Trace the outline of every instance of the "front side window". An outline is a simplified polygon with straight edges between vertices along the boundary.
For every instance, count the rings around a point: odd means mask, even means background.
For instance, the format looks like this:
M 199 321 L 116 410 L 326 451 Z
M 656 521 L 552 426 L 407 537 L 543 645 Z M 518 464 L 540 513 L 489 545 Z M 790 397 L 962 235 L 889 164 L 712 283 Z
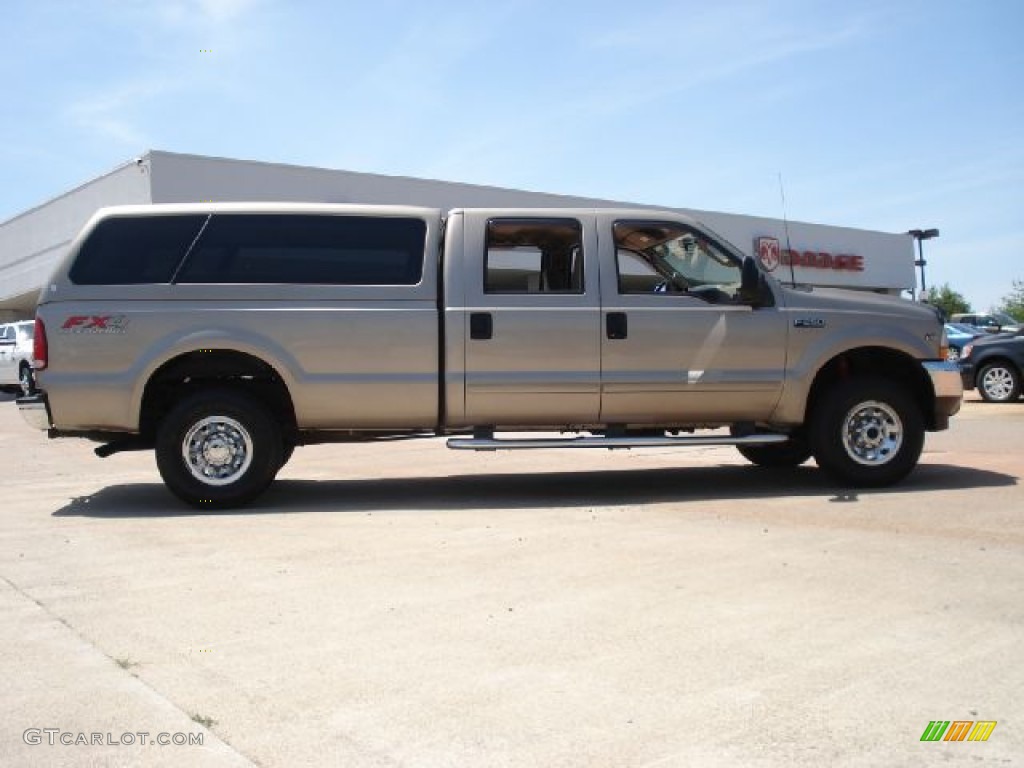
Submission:
M 416 285 L 422 277 L 426 230 L 426 222 L 415 218 L 343 216 L 292 214 L 214 214 L 178 274 L 177 281 L 183 283 L 386 285 Z
M 741 275 L 739 262 L 703 234 L 678 223 L 643 221 L 618 221 L 613 226 L 618 272 L 619 293 L 624 294 L 647 294 L 652 293 L 687 294 L 699 297 L 710 302 L 734 301 L 740 286 Z
M 582 227 L 579 221 L 571 219 L 521 218 L 493 219 L 488 222 L 485 262 L 485 292 L 495 294 L 529 294 L 546 293 L 579 294 L 584 290 L 583 269 Z

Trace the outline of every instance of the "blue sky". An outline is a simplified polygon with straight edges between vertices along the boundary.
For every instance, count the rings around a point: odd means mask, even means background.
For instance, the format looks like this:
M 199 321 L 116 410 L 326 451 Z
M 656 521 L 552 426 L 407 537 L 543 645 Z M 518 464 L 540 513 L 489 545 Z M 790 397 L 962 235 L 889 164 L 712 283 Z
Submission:
M 0 41 L 4 94 L 0 124 L 0 221 L 152 148 L 458 181 L 665 205 L 780 217 L 779 173 L 783 174 L 789 218 L 887 231 L 938 227 L 942 237 L 925 243 L 929 284 L 949 282 L 980 310 L 998 302 L 1024 274 L 1024 4 L 1018 0 L 911 0 L 714 2 L 503 0 L 476 2 L 224 0 L 107 1 L 3 0 Z

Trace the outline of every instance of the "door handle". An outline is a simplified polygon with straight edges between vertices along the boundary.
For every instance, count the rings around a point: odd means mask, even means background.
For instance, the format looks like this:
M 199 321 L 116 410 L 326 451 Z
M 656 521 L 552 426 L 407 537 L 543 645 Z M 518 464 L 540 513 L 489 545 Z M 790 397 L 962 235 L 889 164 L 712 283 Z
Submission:
M 470 338 L 476 340 L 490 340 L 493 336 L 493 319 L 491 314 L 486 312 L 475 312 L 470 314 Z
M 628 334 L 627 314 L 623 312 L 609 312 L 606 316 L 606 334 L 608 339 L 615 340 L 626 339 Z

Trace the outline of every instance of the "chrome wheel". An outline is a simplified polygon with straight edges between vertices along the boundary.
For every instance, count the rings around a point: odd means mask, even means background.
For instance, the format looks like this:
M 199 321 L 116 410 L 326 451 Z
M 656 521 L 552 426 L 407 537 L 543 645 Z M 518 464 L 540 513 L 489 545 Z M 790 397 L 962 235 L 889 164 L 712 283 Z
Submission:
M 858 464 L 866 466 L 880 466 L 888 463 L 899 453 L 903 440 L 903 424 L 896 410 L 888 404 L 873 400 L 861 403 L 850 409 L 843 422 L 842 435 L 843 446 L 848 456 Z
M 243 476 L 251 464 L 253 455 L 253 440 L 246 428 L 238 421 L 226 416 L 211 416 L 202 419 L 189 429 L 182 442 L 182 455 L 191 475 L 205 485 L 218 486 L 229 485 Z
M 1011 399 L 1015 390 L 1016 382 L 1011 371 L 1004 367 L 998 366 L 990 366 L 984 370 L 980 382 L 980 386 L 989 399 L 996 401 L 1003 401 Z

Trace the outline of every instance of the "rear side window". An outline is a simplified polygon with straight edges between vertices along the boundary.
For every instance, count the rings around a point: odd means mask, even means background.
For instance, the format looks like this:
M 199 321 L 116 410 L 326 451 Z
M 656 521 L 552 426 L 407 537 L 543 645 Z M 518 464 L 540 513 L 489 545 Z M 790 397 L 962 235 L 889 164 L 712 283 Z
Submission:
M 214 214 L 175 279 L 183 283 L 390 285 L 415 285 L 422 277 L 426 229 L 425 221 L 413 218 L 280 214 Z
M 83 244 L 69 275 L 72 282 L 82 285 L 116 285 L 158 283 L 169 283 L 177 267 L 195 239 L 207 217 L 203 215 L 184 215 L 180 216 L 116 217 L 101 221 Z

